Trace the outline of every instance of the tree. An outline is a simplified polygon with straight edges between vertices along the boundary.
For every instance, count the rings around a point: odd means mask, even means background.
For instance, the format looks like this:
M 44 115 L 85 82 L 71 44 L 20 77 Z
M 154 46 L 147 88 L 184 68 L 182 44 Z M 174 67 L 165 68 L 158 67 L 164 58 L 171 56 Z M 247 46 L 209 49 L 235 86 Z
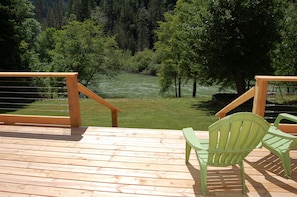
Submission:
M 177 18 L 177 37 L 178 47 L 181 52 L 180 58 L 180 62 L 182 74 L 181 76 L 187 80 L 192 79 L 193 83 L 192 96 L 196 98 L 197 88 L 197 83 L 201 84 L 205 84 L 205 80 L 204 75 L 202 72 L 202 68 L 203 56 L 201 53 L 201 45 L 202 33 L 206 27 L 203 23 L 203 19 L 207 18 L 206 4 L 204 0 L 194 0 L 190 1 L 186 0 L 178 0 L 175 10 L 175 14 Z
M 158 40 L 155 44 L 155 46 L 156 52 L 161 60 L 161 68 L 159 74 L 159 79 L 161 88 L 159 93 L 163 94 L 168 91 L 173 83 L 175 84 L 175 91 L 176 97 L 179 97 L 178 93 L 179 91 L 177 85 L 177 81 L 179 73 L 178 70 L 178 53 L 174 50 L 172 40 L 173 33 L 176 28 L 174 26 L 174 15 L 169 13 L 165 13 L 164 15 L 165 17 L 165 21 L 159 23 L 160 27 L 158 28 L 156 32 L 158 36 Z
M 119 59 L 114 57 L 120 57 L 120 52 L 116 43 L 113 37 L 109 37 L 103 36 L 102 27 L 94 22 L 93 20 L 86 20 L 83 22 L 73 21 L 66 25 L 60 30 L 56 30 L 52 28 L 45 31 L 38 40 L 38 51 L 40 54 L 42 64 L 36 66 L 34 70 L 41 69 L 38 71 L 68 72 L 79 72 L 79 75 L 78 79 L 82 84 L 87 85 L 99 74 L 110 76 L 115 75 L 120 65 Z
M 136 15 L 138 7 L 138 0 L 129 0 L 125 1 L 121 1 L 121 3 L 117 2 L 118 17 L 115 23 L 114 30 L 115 35 L 116 33 L 116 38 L 117 42 L 122 49 L 126 50 L 130 50 L 133 55 L 137 52 L 137 19 Z
M 221 0 L 219 1 L 209 1 L 208 8 L 211 17 L 205 19 L 204 22 L 206 27 L 202 41 L 202 49 L 205 59 L 204 63 L 205 67 L 205 75 L 213 82 L 227 82 L 225 83 L 235 82 L 238 94 L 242 94 L 246 89 L 246 80 L 252 80 L 256 74 L 272 74 L 273 70 L 271 64 L 270 52 L 274 49 L 275 43 L 279 40 L 278 25 L 278 21 L 281 17 L 281 13 L 279 8 L 281 8 L 281 1 L 275 0 L 262 0 L 258 1 L 240 0 L 227 1 Z
M 33 19 L 34 13 L 33 14 L 34 6 L 27 0 L 5 0 L 0 2 L 0 24 L 1 28 L 0 33 L 0 48 L 1 70 L 9 71 L 22 70 L 26 70 L 28 69 L 26 65 L 22 65 L 21 58 L 22 53 L 21 48 L 23 48 L 25 43 L 27 43 L 28 39 L 34 39 L 36 29 L 38 25 Z M 25 37 L 29 35 L 29 38 Z M 21 47 L 22 41 L 23 43 Z
M 160 21 L 164 21 L 164 13 L 169 12 L 173 12 L 174 9 L 177 1 L 175 0 L 168 0 L 164 1 L 156 0 L 149 0 L 147 8 L 149 12 L 151 19 L 150 34 L 150 48 L 152 48 L 154 47 L 154 43 L 158 40 L 157 37 L 155 30 L 157 30 L 159 26 L 158 22 Z
M 95 10 L 96 4 L 95 0 L 69 0 L 68 9 L 68 17 L 72 14 L 74 14 L 75 15 L 77 20 L 81 22 L 87 19 L 90 19 L 91 13 L 94 8 Z
M 52 28 L 46 28 L 38 37 L 36 43 L 36 50 L 39 55 L 39 58 L 40 62 L 45 64 L 44 67 L 52 61 L 52 50 L 54 50 L 55 46 L 55 40 L 54 35 L 56 34 L 57 30 L 58 29 Z M 46 71 L 45 70 L 41 68 L 43 67 L 37 68 L 36 65 L 32 65 L 33 67 L 35 66 L 34 70 L 42 70 Z
M 64 23 L 65 12 L 64 9 L 64 0 L 55 0 L 49 5 L 52 5 L 48 8 L 47 17 L 47 27 L 54 27 L 58 29 L 60 29 Z
M 277 46 L 276 50 L 272 53 L 273 65 L 275 70 L 275 74 L 278 75 L 297 75 L 297 39 L 296 41 L 297 33 L 297 6 L 296 2 L 288 1 L 286 3 L 284 17 L 282 21 L 281 37 L 281 41 Z
M 123 69 L 129 72 L 140 73 L 145 74 L 149 74 L 155 76 L 157 75 L 158 71 L 158 64 L 156 54 L 153 50 L 150 50 L 146 49 L 142 51 L 135 54 L 134 56 L 130 57 L 130 54 L 128 60 L 124 61 L 126 60 L 123 58 L 124 60 Z
M 38 56 L 35 50 L 36 50 L 36 44 L 37 38 L 41 31 L 40 23 L 35 19 L 31 18 L 28 18 L 21 24 L 20 33 L 22 36 L 20 45 L 19 50 L 20 48 L 20 55 L 21 63 L 22 67 L 26 70 L 30 70 L 31 65 L 38 63 Z
M 104 28 L 105 32 L 109 34 L 115 35 L 120 48 L 131 52 L 133 56 L 135 54 L 139 51 L 146 49 L 152 49 L 153 45 L 156 40 L 156 36 L 154 31 L 157 27 L 157 21 L 163 20 L 163 13 L 168 10 L 173 10 L 176 0 L 165 1 L 155 0 L 128 0 L 124 1 L 120 0 L 102 0 L 99 2 L 99 6 L 105 14 L 107 19 Z
M 137 39 L 137 51 L 143 51 L 143 50 L 151 48 L 150 43 L 150 25 L 151 21 L 150 20 L 150 14 L 147 9 L 144 8 L 146 7 L 143 7 L 138 10 L 137 25 L 137 30 L 138 34 Z
M 196 85 L 201 73 L 201 55 L 199 52 L 201 40 L 201 33 L 203 29 L 202 17 L 205 13 L 205 4 L 201 1 L 191 1 L 179 0 L 174 11 L 174 14 L 166 13 L 165 16 L 165 22 L 160 22 L 160 27 L 157 32 L 158 40 L 155 45 L 156 51 L 161 55 L 162 61 L 161 65 L 162 67 L 160 73 L 161 92 L 166 92 L 171 85 L 174 84 L 177 97 L 181 97 L 181 85 L 183 81 L 185 82 L 189 79 L 193 79 L 193 92 L 192 96 L 196 97 Z

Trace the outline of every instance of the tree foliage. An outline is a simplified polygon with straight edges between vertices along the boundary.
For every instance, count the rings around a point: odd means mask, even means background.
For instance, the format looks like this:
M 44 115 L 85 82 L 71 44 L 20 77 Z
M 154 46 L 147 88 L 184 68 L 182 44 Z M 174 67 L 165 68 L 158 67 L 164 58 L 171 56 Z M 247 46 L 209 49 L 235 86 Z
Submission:
M 262 0 L 258 1 L 240 0 L 235 0 L 227 1 L 223 0 L 207 1 L 203 0 L 197 1 L 179 0 L 173 14 L 167 13 L 165 16 L 166 21 L 160 23 L 160 27 L 157 32 L 159 40 L 156 44 L 157 52 L 159 51 L 162 56 L 162 63 L 163 67 L 160 72 L 162 88 L 162 91 L 166 91 L 172 84 L 181 84 L 183 79 L 187 79 L 191 78 L 194 80 L 193 91 L 193 97 L 195 94 L 195 82 L 202 84 L 224 83 L 225 84 L 235 83 L 239 94 L 243 93 L 246 89 L 247 82 L 252 79 L 257 74 L 272 74 L 273 70 L 271 64 L 271 53 L 279 39 L 279 21 L 282 16 L 281 10 L 282 6 L 281 1 L 275 0 Z M 166 71 L 167 66 L 170 72 Z M 180 91 L 179 85 L 177 90 Z
M 151 50 L 146 49 L 142 51 L 137 53 L 133 56 L 128 58 L 129 59 L 125 61 L 123 69 L 129 72 L 147 74 L 156 76 L 159 71 L 158 64 L 158 60 L 157 58 L 156 53 Z
M 181 97 L 181 85 L 189 79 L 193 79 L 193 97 L 196 97 L 196 84 L 197 80 L 201 79 L 201 55 L 199 51 L 201 43 L 201 36 L 203 28 L 202 18 L 205 17 L 205 5 L 203 1 L 191 1 L 179 0 L 173 14 L 169 13 L 165 13 L 165 21 L 160 23 L 160 27 L 157 31 L 158 41 L 155 45 L 156 51 L 160 55 L 162 60 L 160 74 L 159 72 L 161 88 L 161 93 L 167 92 L 173 83 L 177 97 Z
M 277 0 L 263 0 L 259 1 L 241 0 L 234 0 L 230 1 L 209 1 L 208 10 L 210 14 L 209 18 L 205 19 L 205 32 L 202 44 L 202 48 L 205 58 L 204 64 L 206 65 L 206 76 L 214 81 L 235 82 L 238 94 L 242 94 L 246 89 L 246 81 L 253 79 L 256 74 L 273 74 L 273 70 L 271 66 L 270 52 L 274 49 L 275 44 L 279 39 L 278 24 L 281 17 L 281 3 Z
M 27 58 L 28 54 L 24 54 L 34 45 L 35 39 L 39 29 L 39 24 L 33 19 L 34 13 L 34 8 L 30 1 L 26 0 L 6 0 L 0 2 L 0 24 L 1 28 L 0 33 L 0 48 L 1 70 L 7 71 L 20 70 L 27 70 L 28 63 L 23 63 L 28 61 Z
M 33 70 L 44 71 L 51 72 L 49 71 L 60 72 L 79 72 L 79 81 L 86 85 L 94 79 L 94 77 L 100 74 L 110 76 L 114 75 L 121 65 L 117 56 L 120 56 L 120 52 L 116 43 L 113 37 L 104 36 L 102 32 L 102 27 L 94 22 L 93 20 L 86 20 L 83 22 L 73 21 L 66 25 L 61 30 L 57 30 L 52 28 L 48 29 L 41 34 L 38 40 L 37 48 L 40 55 L 41 63 L 32 67 Z
M 297 75 L 297 38 L 297 2 L 295 1 L 288 1 L 285 6 L 284 8 L 285 16 L 282 21 L 282 27 L 280 30 L 281 38 L 281 42 L 278 43 L 276 50 L 272 53 L 273 65 L 275 70 L 275 74 L 278 75 Z
M 42 25 L 43 29 L 50 27 L 53 27 L 59 29 L 73 19 L 77 20 L 81 22 L 87 19 L 95 18 L 101 22 L 103 22 L 103 26 L 104 32 L 108 35 L 114 35 L 118 44 L 121 49 L 128 50 L 134 54 L 145 49 L 152 49 L 157 36 L 153 33 L 157 26 L 157 21 L 163 20 L 163 13 L 174 8 L 176 0 L 127 0 L 124 1 L 120 0 L 31 0 L 36 6 L 36 17 Z

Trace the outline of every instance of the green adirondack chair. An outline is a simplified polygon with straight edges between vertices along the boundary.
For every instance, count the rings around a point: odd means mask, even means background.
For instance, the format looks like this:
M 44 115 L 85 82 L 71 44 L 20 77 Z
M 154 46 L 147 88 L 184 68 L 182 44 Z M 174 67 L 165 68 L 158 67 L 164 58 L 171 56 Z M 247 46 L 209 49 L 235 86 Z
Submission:
M 195 134 L 192 128 L 183 128 L 183 134 L 186 140 L 186 163 L 188 163 L 192 147 L 195 150 L 198 161 L 199 161 L 201 178 L 202 194 L 205 195 L 207 188 L 207 166 L 227 167 L 238 164 L 241 170 L 242 193 L 246 193 L 245 179 L 245 175 L 243 163 L 243 159 L 260 143 L 267 132 L 270 125 L 264 118 L 250 112 L 238 112 L 221 119 L 209 126 L 209 139 L 198 139 Z
M 294 136 L 290 134 L 284 132 L 279 129 L 278 127 L 281 120 L 289 120 L 297 123 L 297 116 L 285 113 L 280 113 L 277 117 L 273 125 L 269 128 L 268 133 L 264 136 L 262 144 L 266 148 L 279 157 L 283 166 L 286 178 L 291 178 L 291 161 L 289 153 L 291 149 L 297 148 L 297 136 Z

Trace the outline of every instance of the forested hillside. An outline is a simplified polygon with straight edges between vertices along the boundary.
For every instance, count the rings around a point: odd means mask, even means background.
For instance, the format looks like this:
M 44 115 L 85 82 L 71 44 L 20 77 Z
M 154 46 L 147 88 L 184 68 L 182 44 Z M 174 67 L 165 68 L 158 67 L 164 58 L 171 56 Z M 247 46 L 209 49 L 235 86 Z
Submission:
M 176 0 L 116 0 L 31 0 L 35 6 L 36 19 L 41 23 L 43 29 L 50 27 L 53 27 L 59 29 L 70 19 L 74 17 L 79 21 L 83 21 L 90 18 L 95 18 L 104 24 L 104 32 L 109 35 L 116 35 L 116 40 L 120 48 L 126 50 L 130 50 L 134 54 L 138 51 L 142 51 L 145 49 L 149 49 L 153 48 L 154 43 L 156 40 L 156 36 L 154 32 L 157 26 L 157 21 L 163 20 L 163 13 L 174 9 L 176 2 Z
M 0 2 L 0 49 L 1 69 L 5 71 L 72 72 L 79 72 L 79 81 L 84 84 L 89 84 L 97 80 L 102 76 L 113 77 L 122 70 L 139 73 L 157 75 L 159 79 L 161 94 L 173 89 L 177 97 L 181 97 L 183 85 L 189 81 L 193 81 L 193 96 L 196 95 L 197 85 L 210 85 L 219 84 L 226 87 L 231 85 L 237 89 L 237 93 L 241 94 L 247 90 L 255 75 L 296 75 L 297 69 L 297 5 L 296 1 L 286 0 L 260 0 L 256 1 L 244 0 L 218 0 L 214 1 L 204 0 L 36 0 L 6 0 Z

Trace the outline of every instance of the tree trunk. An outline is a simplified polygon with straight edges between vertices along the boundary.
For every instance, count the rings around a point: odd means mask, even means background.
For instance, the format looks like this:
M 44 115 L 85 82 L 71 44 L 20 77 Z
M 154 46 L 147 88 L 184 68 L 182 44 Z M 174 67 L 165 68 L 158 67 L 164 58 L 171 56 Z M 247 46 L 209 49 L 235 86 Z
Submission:
M 193 88 L 192 97 L 195 98 L 196 97 L 197 85 L 197 79 L 195 78 L 193 82 Z
M 174 80 L 175 86 L 175 93 L 176 99 L 178 97 L 177 84 L 177 77 L 175 75 L 175 82 Z
M 242 73 L 235 73 L 235 77 L 237 92 L 238 96 L 243 95 L 241 94 L 245 93 L 246 89 L 245 79 L 244 78 L 244 74 Z
M 181 95 L 181 77 L 179 77 L 178 80 L 178 96 L 180 99 Z

